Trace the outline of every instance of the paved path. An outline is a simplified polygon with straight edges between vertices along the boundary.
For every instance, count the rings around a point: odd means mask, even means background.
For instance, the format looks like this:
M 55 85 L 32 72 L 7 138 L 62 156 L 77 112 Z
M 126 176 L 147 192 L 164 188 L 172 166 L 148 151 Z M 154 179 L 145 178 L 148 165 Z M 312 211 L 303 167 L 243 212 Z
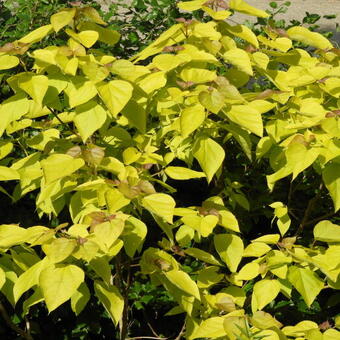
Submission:
M 335 32 L 336 28 L 336 23 L 340 24 L 340 0 L 291 0 L 291 5 L 286 13 L 277 15 L 276 19 L 284 19 L 288 24 L 293 19 L 301 21 L 305 15 L 306 12 L 319 14 L 322 17 L 325 15 L 333 14 L 337 15 L 336 19 L 329 20 L 322 18 L 317 23 L 320 27 L 320 30 L 327 31 L 332 31 L 336 33 L 332 39 L 340 46 L 340 32 Z M 250 4 L 256 7 L 264 10 L 270 8 L 269 4 L 272 0 L 245 0 Z M 131 3 L 132 0 L 95 0 L 103 6 L 103 9 L 114 3 Z M 232 17 L 236 22 L 242 23 L 246 20 L 254 20 L 254 18 L 246 15 L 237 14 Z M 278 4 L 288 0 L 276 0 Z
M 327 31 L 332 31 L 336 33 L 332 39 L 340 45 L 340 32 L 336 32 L 336 23 L 340 24 L 340 0 L 290 0 L 291 4 L 288 8 L 287 12 L 283 14 L 279 14 L 275 17 L 278 19 L 284 19 L 288 24 L 291 20 L 295 19 L 301 22 L 306 12 L 313 14 L 318 14 L 322 17 L 316 24 L 320 25 L 320 30 Z M 247 2 L 255 7 L 259 8 L 264 10 L 270 8 L 268 4 L 272 1 L 266 0 L 247 0 Z M 246 15 L 237 14 L 233 16 L 233 20 L 234 20 L 240 23 L 250 19 L 250 17 Z M 323 17 L 324 15 L 328 15 L 330 14 L 334 14 L 338 16 L 334 19 L 329 20 Z M 283 3 L 287 0 L 276 0 L 277 3 Z

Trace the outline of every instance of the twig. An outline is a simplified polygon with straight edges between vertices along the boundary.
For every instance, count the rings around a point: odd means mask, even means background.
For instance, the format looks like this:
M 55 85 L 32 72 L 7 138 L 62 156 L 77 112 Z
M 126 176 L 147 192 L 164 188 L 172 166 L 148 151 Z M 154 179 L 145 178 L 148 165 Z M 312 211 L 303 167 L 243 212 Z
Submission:
M 143 315 L 147 324 L 147 325 L 151 331 L 154 336 L 158 339 L 160 338 L 159 336 L 152 326 L 148 317 L 145 311 L 143 309 Z
M 25 339 L 29 340 L 33 340 L 32 336 L 13 323 L 4 306 L 0 301 L 0 313 L 9 328 L 10 328 L 18 334 Z
M 308 203 L 307 209 L 306 209 L 302 220 L 296 233 L 296 235 L 299 235 L 303 230 L 306 225 L 307 225 L 309 217 L 317 201 L 321 195 L 321 191 L 323 186 L 323 184 L 320 184 L 319 189 L 319 191 Z
M 181 339 L 183 334 L 184 334 L 186 326 L 186 325 L 185 321 L 178 335 L 174 340 L 179 340 Z
M 322 220 L 332 216 L 336 213 L 333 212 L 328 212 L 330 213 L 327 213 L 319 217 L 313 219 L 305 223 L 305 226 L 311 225 L 316 223 Z
M 137 336 L 139 337 L 126 338 L 126 340 L 131 340 L 146 339 L 164 340 L 170 339 L 168 338 L 155 337 L 147 336 Z
M 125 340 L 128 333 L 128 311 L 129 313 L 128 306 L 128 296 L 131 283 L 131 268 L 129 264 L 128 263 L 127 270 L 127 278 L 126 283 L 124 289 L 124 306 L 122 318 L 121 323 L 122 321 L 121 330 L 121 340 Z

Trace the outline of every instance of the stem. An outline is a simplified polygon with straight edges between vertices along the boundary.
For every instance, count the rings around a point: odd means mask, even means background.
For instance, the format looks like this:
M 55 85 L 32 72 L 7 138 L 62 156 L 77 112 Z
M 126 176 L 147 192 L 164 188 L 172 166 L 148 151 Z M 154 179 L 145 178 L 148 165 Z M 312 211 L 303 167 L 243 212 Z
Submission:
M 317 201 L 320 197 L 321 195 L 321 191 L 323 186 L 322 182 L 319 187 L 319 191 L 308 203 L 307 209 L 306 209 L 302 220 L 297 231 L 296 235 L 299 235 L 303 230 L 305 226 L 309 224 L 308 219 L 309 221 L 309 217 L 313 210 Z
M 56 119 L 67 129 L 77 136 L 77 137 L 81 139 L 81 137 L 78 133 L 78 132 L 73 129 L 66 123 L 62 121 L 58 115 L 59 114 L 56 114 L 52 108 L 48 107 L 48 108 Z
M 132 340 L 147 339 L 163 340 L 167 340 L 168 338 L 155 337 L 147 336 L 137 336 L 139 337 L 126 338 L 126 340 Z
M 28 333 L 30 332 L 26 332 L 19 327 L 13 323 L 2 302 L 0 302 L 0 313 L 9 328 L 10 328 L 18 334 L 25 339 L 29 340 L 33 340 L 32 336 Z
M 183 334 L 184 334 L 186 326 L 186 323 L 184 322 L 183 326 L 180 331 L 178 335 L 174 340 L 179 340 L 181 339 Z
M 127 336 L 128 332 L 128 295 L 131 283 L 131 270 L 130 263 L 128 263 L 127 268 L 128 274 L 127 272 L 127 277 L 126 284 L 124 288 L 124 306 L 122 318 L 121 338 L 121 340 L 125 340 Z

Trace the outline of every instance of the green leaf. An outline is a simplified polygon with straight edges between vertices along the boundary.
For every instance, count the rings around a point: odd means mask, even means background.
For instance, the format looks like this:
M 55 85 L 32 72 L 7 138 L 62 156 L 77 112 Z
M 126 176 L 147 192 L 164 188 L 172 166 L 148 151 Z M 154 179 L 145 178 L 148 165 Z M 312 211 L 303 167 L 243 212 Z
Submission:
M 71 296 L 71 308 L 74 313 L 78 316 L 83 310 L 87 304 L 90 299 L 91 295 L 91 294 L 85 282 L 82 282 L 75 293 Z
M 164 218 L 165 221 L 171 224 L 173 223 L 173 218 L 174 210 L 176 203 L 172 197 L 166 194 L 158 193 L 156 194 L 148 195 L 142 199 L 142 206 L 151 212 L 155 214 L 160 217 Z
M 279 293 L 281 288 L 280 284 L 277 280 L 273 280 L 265 279 L 258 282 L 254 285 L 251 304 L 252 306 L 252 312 L 254 313 L 258 310 L 262 310 L 265 306 L 275 299 Z
M 186 293 L 193 296 L 197 299 L 200 300 L 200 295 L 199 290 L 196 284 L 190 277 L 188 274 L 182 271 L 178 270 L 172 270 L 170 271 L 164 272 L 164 274 L 169 281 L 177 287 L 182 290 Z
M 225 153 L 223 148 L 217 143 L 209 137 L 205 136 L 198 139 L 193 148 L 193 155 L 198 161 L 200 165 L 207 177 L 208 182 L 209 184 L 214 175 L 220 167 L 225 157 Z
M 29 308 L 38 303 L 42 302 L 44 299 L 41 292 L 40 288 L 36 288 L 34 292 L 28 299 L 23 302 L 23 315 L 27 315 L 29 312 Z
M 85 163 L 83 159 L 77 158 L 76 159 L 71 156 L 64 154 L 52 154 L 46 159 L 41 161 L 41 164 L 44 174 L 46 185 L 59 179 L 70 175 L 82 167 Z
M 113 117 L 117 117 L 118 113 L 123 109 L 130 99 L 132 95 L 133 89 L 132 85 L 126 81 L 120 80 L 113 80 L 97 88 L 99 92 L 101 98 L 113 116 Z
M 94 284 L 95 293 L 102 304 L 111 317 L 116 326 L 121 318 L 123 312 L 124 306 L 124 300 L 117 288 L 113 285 L 107 286 L 103 283 L 99 281 L 95 281 Z
M 80 285 L 84 280 L 84 274 L 83 270 L 76 266 L 71 264 L 63 265 L 50 266 L 46 268 L 40 273 L 39 283 L 48 309 L 50 313 L 65 302 L 70 299 L 77 290 Z
M 307 268 L 302 268 L 295 266 L 290 266 L 288 274 L 288 280 L 296 289 L 302 296 L 308 307 L 311 305 L 324 286 L 324 283 L 316 273 Z
M 76 108 L 76 115 L 74 119 L 74 122 L 76 126 L 84 143 L 96 130 L 100 129 L 105 122 L 107 117 L 107 114 L 103 107 L 93 100 L 88 103 L 81 105 Z
M 170 166 L 165 169 L 165 173 L 171 178 L 177 180 L 186 180 L 195 178 L 199 178 L 206 177 L 206 175 L 202 172 L 195 171 L 187 168 L 181 167 Z
M 319 241 L 332 243 L 333 242 L 340 242 L 340 226 L 332 223 L 330 221 L 324 220 L 325 221 L 321 221 L 315 226 L 314 231 L 314 238 Z
M 235 235 L 231 234 L 219 234 L 214 236 L 214 243 L 216 250 L 221 258 L 227 265 L 231 272 L 236 272 L 243 255 L 244 247 L 243 242 L 241 238 Z
M 322 173 L 323 180 L 331 196 L 334 203 L 334 208 L 336 213 L 340 208 L 340 164 L 336 163 L 330 163 L 325 166 L 325 168 Z

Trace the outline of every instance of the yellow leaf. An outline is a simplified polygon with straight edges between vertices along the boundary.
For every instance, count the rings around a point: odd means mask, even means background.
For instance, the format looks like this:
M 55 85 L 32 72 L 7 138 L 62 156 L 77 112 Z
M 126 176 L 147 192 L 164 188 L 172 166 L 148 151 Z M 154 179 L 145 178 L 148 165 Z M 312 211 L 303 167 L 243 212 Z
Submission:
M 206 175 L 202 172 L 195 171 L 187 168 L 182 167 L 178 167 L 170 166 L 165 169 L 165 173 L 171 178 L 175 179 L 176 180 L 186 180 L 194 178 L 199 178 L 206 177 Z
M 18 65 L 19 64 L 19 60 L 16 56 L 4 55 L 2 56 L 0 56 L 0 70 L 3 70 L 12 68 Z
M 332 223 L 332 222 L 326 220 L 319 222 L 314 228 L 314 238 L 319 241 L 332 243 L 333 242 L 340 242 L 340 226 Z
M 95 31 L 90 30 L 82 31 L 79 33 L 78 34 L 72 30 L 67 28 L 65 31 L 65 32 L 75 40 L 82 44 L 84 46 L 88 48 L 92 47 L 95 44 L 99 37 L 99 33 Z
M 192 339 L 201 338 L 213 338 L 211 339 L 223 337 L 227 334 L 224 328 L 224 322 L 225 318 L 221 317 L 213 317 L 206 320 L 202 321 L 198 327 L 195 330 L 191 337 Z
M 102 127 L 106 120 L 107 116 L 106 112 L 101 105 L 94 101 L 90 101 L 87 103 L 76 107 L 76 115 L 74 119 L 75 124 L 84 143 L 96 130 Z
M 281 287 L 278 281 L 274 280 L 265 279 L 258 282 L 254 285 L 251 304 L 252 306 L 252 312 L 254 313 L 258 310 L 262 310 L 265 306 L 271 302 L 276 298 L 280 291 L 280 287 Z
M 52 263 L 56 263 L 60 262 L 64 260 L 72 254 L 73 250 L 77 247 L 77 243 L 75 239 L 70 239 L 63 237 L 55 239 L 50 243 L 49 243 L 42 245 L 42 249 L 47 256 L 47 257 Z
M 49 84 L 48 78 L 46 76 L 40 75 L 27 75 L 19 80 L 19 87 L 22 89 L 31 96 L 33 100 L 39 104 L 42 104 L 43 99 L 47 91 Z
M 73 19 L 76 13 L 76 8 L 65 8 L 59 12 L 53 15 L 52 15 L 50 20 L 54 30 L 57 32 L 62 28 L 70 23 Z
M 227 24 L 228 23 L 224 23 L 223 25 L 229 33 L 242 39 L 248 42 L 254 46 L 254 47 L 259 48 L 259 44 L 256 36 L 247 26 L 243 25 L 236 25 L 232 26 Z
M 250 5 L 243 0 L 231 0 L 229 3 L 229 7 L 234 10 L 242 13 L 246 14 L 263 18 L 265 18 L 269 17 L 269 14 L 265 12 Z
M 253 72 L 250 59 L 249 56 L 247 52 L 241 49 L 237 48 L 232 48 L 223 54 L 223 57 L 225 61 L 235 66 L 241 71 L 251 76 L 253 75 Z
M 207 177 L 208 182 L 210 182 L 215 174 L 222 164 L 225 157 L 225 153 L 223 148 L 217 143 L 213 140 L 207 137 L 202 138 L 198 139 L 193 148 L 193 155 L 198 161 L 200 165 Z
M 49 34 L 52 30 L 53 29 L 52 25 L 44 25 L 46 26 L 42 26 L 35 30 L 31 32 L 19 40 L 17 41 L 26 44 L 31 44 L 39 41 Z
M 15 170 L 4 166 L 0 166 L 0 181 L 16 180 L 21 178 L 20 177 L 19 173 Z
M 222 36 L 220 32 L 218 32 L 215 28 L 217 24 L 216 22 L 212 21 L 205 23 L 195 23 L 192 32 L 192 34 L 198 38 L 208 38 L 211 40 L 220 40 L 221 36 Z
M 195 104 L 197 105 L 187 107 L 181 112 L 180 119 L 181 134 L 185 138 L 188 136 L 198 128 L 201 126 L 205 119 L 206 115 L 205 116 L 205 111 L 203 106 L 199 104 Z
M 329 40 L 320 34 L 315 32 L 311 32 L 308 28 L 301 26 L 295 26 L 297 27 L 292 27 L 287 30 L 288 37 L 292 39 L 317 48 L 320 49 L 332 49 L 333 47 Z
M 153 58 L 152 65 L 159 69 L 159 70 L 168 72 L 169 71 L 176 68 L 177 67 L 182 63 L 185 61 L 183 60 L 176 55 L 168 54 L 161 54 L 159 55 L 158 55 Z
M 197 299 L 200 300 L 200 295 L 199 290 L 196 284 L 190 277 L 188 274 L 182 271 L 173 269 L 175 270 L 164 272 L 164 274 L 168 280 L 178 288 L 188 294 L 193 296 Z
M 242 258 L 243 254 L 244 247 L 243 242 L 240 237 L 232 234 L 219 234 L 214 236 L 214 241 L 215 247 L 222 260 L 226 263 L 231 272 L 236 272 L 239 264 Z
M 152 92 L 161 88 L 165 86 L 167 82 L 167 79 L 165 75 L 166 73 L 163 71 L 159 72 L 155 72 L 148 75 L 141 80 L 138 84 L 141 88 L 142 90 L 148 94 L 152 93 Z
M 263 136 L 263 123 L 261 115 L 259 111 L 255 108 L 248 104 L 249 105 L 232 105 L 229 111 L 223 111 L 230 120 L 239 125 L 247 129 L 257 135 L 261 137 Z
M 85 164 L 84 160 L 79 158 L 76 159 L 71 156 L 64 154 L 52 154 L 46 159 L 41 161 L 41 165 L 43 170 L 46 183 L 47 184 L 57 180 L 58 179 L 68 176 L 75 172 Z
M 260 242 L 256 242 L 249 244 L 245 249 L 243 255 L 245 257 L 260 257 L 265 254 L 271 250 L 271 247 L 264 243 Z
M 217 77 L 217 76 L 216 72 L 198 68 L 185 68 L 181 71 L 180 75 L 181 79 L 182 79 L 186 82 L 192 82 L 196 84 L 204 83 L 214 81 Z
M 206 6 L 202 6 L 202 9 L 215 20 L 224 20 L 228 18 L 232 13 L 232 12 L 225 10 L 215 11 L 212 9 Z
M 83 81 L 78 83 L 72 84 L 69 85 L 66 90 L 65 90 L 69 98 L 69 104 L 71 108 L 72 108 L 79 105 L 87 103 L 90 100 L 97 95 L 97 90 L 93 83 L 90 81 Z
M 72 76 L 76 75 L 77 70 L 78 68 L 79 62 L 78 58 L 74 57 L 67 61 L 63 71 L 67 74 L 74 75 Z
M 123 312 L 124 306 L 124 300 L 119 291 L 114 285 L 106 285 L 99 281 L 95 281 L 94 284 L 95 293 L 100 301 L 103 305 L 115 324 L 117 325 L 121 318 Z
M 240 271 L 236 274 L 236 279 L 239 280 L 251 280 L 259 275 L 259 268 L 260 268 L 259 264 L 255 262 L 251 262 L 242 267 Z
M 132 95 L 133 89 L 132 85 L 126 81 L 120 80 L 113 80 L 98 87 L 98 90 L 101 98 L 113 116 L 116 117 L 124 107 L 130 99 Z
M 142 199 L 142 205 L 148 210 L 158 216 L 162 217 L 167 222 L 171 224 L 173 219 L 174 210 L 176 203 L 172 197 L 166 194 L 158 193 L 156 194 L 152 194 L 147 196 Z
M 78 288 L 76 292 L 71 296 L 71 308 L 74 313 L 78 316 L 85 307 L 89 300 L 91 296 L 90 292 L 85 282 L 83 282 Z
M 203 0 L 192 0 L 194 1 L 179 2 L 177 5 L 179 9 L 187 11 L 194 11 L 200 9 L 201 9 L 202 5 L 207 1 Z
M 47 307 L 49 312 L 51 312 L 65 302 L 71 298 L 71 297 L 77 290 L 80 285 L 84 280 L 84 274 L 83 270 L 74 265 L 68 264 L 64 265 L 50 266 L 42 270 L 39 280 L 39 285 L 41 288 Z
M 316 273 L 311 270 L 307 268 L 303 268 L 295 266 L 290 266 L 288 274 L 288 280 L 296 289 L 302 296 L 308 307 L 311 305 L 324 286 L 324 282 Z
M 114 45 L 118 42 L 120 38 L 120 34 L 116 31 L 111 29 L 101 27 L 98 25 L 94 23 L 89 22 L 85 22 L 81 24 L 80 28 L 81 30 L 94 31 L 98 33 L 99 35 L 98 40 L 103 42 L 109 45 Z
M 18 301 L 22 295 L 24 293 L 33 287 L 39 284 L 39 277 L 42 270 L 47 267 L 48 263 L 48 261 L 45 257 L 44 259 L 38 262 L 33 265 L 19 276 L 17 281 L 15 283 L 13 289 L 13 293 L 14 299 L 17 303 Z

